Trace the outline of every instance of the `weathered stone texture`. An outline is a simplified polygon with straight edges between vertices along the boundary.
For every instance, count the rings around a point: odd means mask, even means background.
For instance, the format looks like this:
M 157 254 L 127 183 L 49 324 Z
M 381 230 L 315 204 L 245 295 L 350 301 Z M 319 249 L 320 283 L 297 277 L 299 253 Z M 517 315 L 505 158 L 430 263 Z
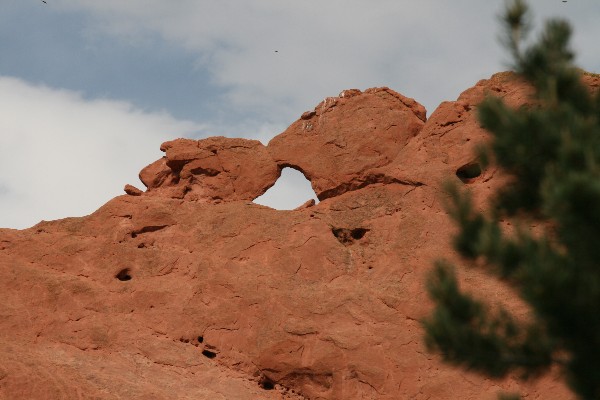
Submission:
M 520 392 L 529 398 L 573 399 L 555 373 L 526 385 L 513 376 L 498 382 L 446 365 L 425 350 L 420 322 L 431 310 L 423 282 L 434 261 L 442 256 L 457 260 L 449 243 L 454 227 L 442 207 L 442 180 L 453 179 L 472 189 L 480 206 L 503 181 L 502 173 L 492 168 L 475 174 L 473 149 L 489 136 L 476 124 L 476 106 L 486 93 L 501 95 L 514 106 L 529 103 L 528 88 L 504 73 L 478 83 L 453 102 L 443 102 L 426 122 L 423 106 L 386 88 L 344 91 L 339 97 L 327 99 L 265 146 L 256 141 L 218 137 L 198 141 L 181 139 L 162 144 L 166 155 L 140 172 L 146 193 L 126 186 L 127 195 L 117 197 L 89 216 L 41 223 L 23 231 L 0 229 L 0 399 L 55 399 L 72 398 L 141 399 L 495 399 L 499 391 Z M 277 211 L 251 202 L 274 183 L 284 165 L 302 169 L 322 201 L 290 211 Z M 475 268 L 460 269 L 461 284 L 492 302 L 503 302 L 525 317 L 528 312 L 511 291 Z

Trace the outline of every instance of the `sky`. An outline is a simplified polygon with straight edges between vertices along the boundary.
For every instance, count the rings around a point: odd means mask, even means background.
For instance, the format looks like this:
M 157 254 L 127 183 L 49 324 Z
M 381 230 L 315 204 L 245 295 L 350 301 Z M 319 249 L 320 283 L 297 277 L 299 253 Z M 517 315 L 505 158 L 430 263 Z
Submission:
M 45 0 L 2 0 L 0 11 L 0 227 L 23 229 L 44 220 L 87 215 L 123 191 L 125 183 L 144 188 L 137 175 L 144 166 L 161 157 L 160 143 L 179 137 L 198 139 L 217 135 L 258 139 L 265 144 L 325 97 L 338 95 L 343 89 L 387 86 L 425 105 L 429 116 L 442 101 L 455 100 L 461 92 L 495 73 L 509 68 L 510 61 L 498 38 L 502 31 L 497 19 L 505 4 L 500 0 L 212 0 Z M 551 16 L 567 19 L 574 28 L 572 45 L 577 55 L 577 64 L 588 71 L 600 73 L 600 52 L 596 42 L 600 35 L 600 5 L 597 0 L 530 0 L 535 27 Z M 308 181 L 297 171 L 285 169 L 278 183 L 256 202 L 280 209 L 291 209 L 315 197 Z

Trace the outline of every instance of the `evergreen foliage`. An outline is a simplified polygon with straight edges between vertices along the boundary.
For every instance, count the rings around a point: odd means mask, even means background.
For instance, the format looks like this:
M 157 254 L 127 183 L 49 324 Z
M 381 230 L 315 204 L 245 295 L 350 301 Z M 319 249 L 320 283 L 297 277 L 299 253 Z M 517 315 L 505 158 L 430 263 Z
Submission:
M 512 109 L 499 98 L 489 97 L 480 104 L 478 111 L 481 125 L 493 135 L 493 141 L 479 152 L 483 167 L 494 162 L 514 179 L 500 190 L 484 214 L 476 211 L 468 194 L 449 184 L 448 210 L 460 229 L 453 245 L 466 262 L 483 266 L 487 272 L 511 284 L 533 311 L 528 322 L 518 321 L 504 308 L 491 306 L 460 290 L 452 266 L 444 261 L 437 262 L 428 282 L 428 290 L 437 307 L 424 322 L 428 349 L 441 353 L 446 361 L 496 377 L 502 377 L 513 370 L 522 373 L 524 378 L 534 377 L 556 364 L 560 367 L 569 386 L 581 399 L 600 399 L 600 93 L 592 94 L 581 80 L 581 71 L 573 66 L 573 53 L 569 48 L 570 26 L 562 20 L 548 20 L 539 39 L 523 51 L 520 47 L 524 36 L 529 29 L 527 4 L 521 0 L 513 0 L 508 4 L 502 20 L 506 31 L 505 41 L 515 61 L 514 70 L 534 87 L 533 106 Z M 500 225 L 501 219 L 513 219 L 518 222 L 514 233 L 508 234 Z M 545 228 L 540 235 L 525 228 L 525 222 L 535 222 Z

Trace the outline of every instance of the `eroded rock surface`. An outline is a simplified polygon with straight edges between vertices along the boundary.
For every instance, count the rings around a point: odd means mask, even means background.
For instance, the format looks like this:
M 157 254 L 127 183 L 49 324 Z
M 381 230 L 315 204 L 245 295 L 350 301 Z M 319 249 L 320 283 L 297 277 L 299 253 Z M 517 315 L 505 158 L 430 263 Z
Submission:
M 161 149 L 167 155 L 143 169 L 140 173 L 140 179 L 148 189 L 147 194 L 193 201 L 214 202 L 241 200 L 252 200 L 261 195 L 274 184 L 280 174 L 280 170 L 270 156 L 263 144 L 256 140 L 219 137 L 211 137 L 201 140 L 179 139 L 163 143 Z
M 337 97 L 329 97 L 316 106 L 314 111 L 306 112 L 284 132 L 271 140 L 268 145 L 269 152 L 280 167 L 293 167 L 301 171 L 311 181 L 313 189 L 320 200 L 339 195 L 347 191 L 362 187 L 374 181 L 371 170 L 389 164 L 409 141 L 419 133 L 425 123 L 426 115 L 424 107 L 412 99 L 403 96 L 388 87 L 368 89 L 364 92 L 354 89 L 344 91 Z
M 509 74 L 498 74 L 463 93 L 456 102 L 444 102 L 425 124 L 423 108 L 384 89 L 347 92 L 331 110 L 322 105 L 305 115 L 266 148 L 257 142 L 238 139 L 177 140 L 163 145 L 167 156 L 145 168 L 140 175 L 148 190 L 143 193 L 128 186 L 128 194 L 113 199 L 90 216 L 41 223 L 23 231 L 0 229 L 0 398 L 55 399 L 70 398 L 141 399 L 495 399 L 500 391 L 519 392 L 526 398 L 573 399 L 556 374 L 526 385 L 513 376 L 498 382 L 447 365 L 425 350 L 420 320 L 431 312 L 423 281 L 436 258 L 456 258 L 449 244 L 454 227 L 443 209 L 441 181 L 452 178 L 472 189 L 480 205 L 504 179 L 499 171 L 478 171 L 473 165 L 473 146 L 489 138 L 476 124 L 475 107 L 486 92 L 494 92 L 516 105 L 527 103 L 527 87 L 512 80 Z M 323 201 L 290 211 L 279 211 L 250 202 L 274 183 L 283 165 L 294 165 L 311 178 Z M 461 284 L 492 302 L 502 302 L 524 317 L 528 312 L 511 290 L 476 269 L 460 269 Z M 318 135 L 302 128 L 311 120 Z M 383 148 L 374 138 L 382 138 Z

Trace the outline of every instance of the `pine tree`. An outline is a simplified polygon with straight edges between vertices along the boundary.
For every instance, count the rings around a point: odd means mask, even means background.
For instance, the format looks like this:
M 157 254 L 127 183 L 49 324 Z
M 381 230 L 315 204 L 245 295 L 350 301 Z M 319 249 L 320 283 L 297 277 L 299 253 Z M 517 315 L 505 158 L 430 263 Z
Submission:
M 514 179 L 497 193 L 485 213 L 475 211 L 469 194 L 449 184 L 448 212 L 460 228 L 453 245 L 464 260 L 513 285 L 519 295 L 531 308 L 531 317 L 527 322 L 519 321 L 505 308 L 490 305 L 460 290 L 452 265 L 445 261 L 438 261 L 428 280 L 428 290 L 436 308 L 424 322 L 427 348 L 440 353 L 445 361 L 500 378 L 511 372 L 520 372 L 524 378 L 532 378 L 556 365 L 561 369 L 569 387 L 582 399 L 600 399 L 600 93 L 593 94 L 581 81 L 581 71 L 573 65 L 574 54 L 569 48 L 570 26 L 563 20 L 548 20 L 539 39 L 524 50 L 520 47 L 529 28 L 529 9 L 523 0 L 513 0 L 508 5 L 502 18 L 506 34 L 505 43 L 513 55 L 515 72 L 531 84 L 534 90 L 533 106 L 513 109 L 494 97 L 486 98 L 478 108 L 479 123 L 492 134 L 493 141 L 480 149 L 480 160 L 484 167 L 494 163 Z M 501 226 L 501 219 L 536 221 L 545 228 L 542 234 L 531 233 L 523 224 L 510 234 Z

